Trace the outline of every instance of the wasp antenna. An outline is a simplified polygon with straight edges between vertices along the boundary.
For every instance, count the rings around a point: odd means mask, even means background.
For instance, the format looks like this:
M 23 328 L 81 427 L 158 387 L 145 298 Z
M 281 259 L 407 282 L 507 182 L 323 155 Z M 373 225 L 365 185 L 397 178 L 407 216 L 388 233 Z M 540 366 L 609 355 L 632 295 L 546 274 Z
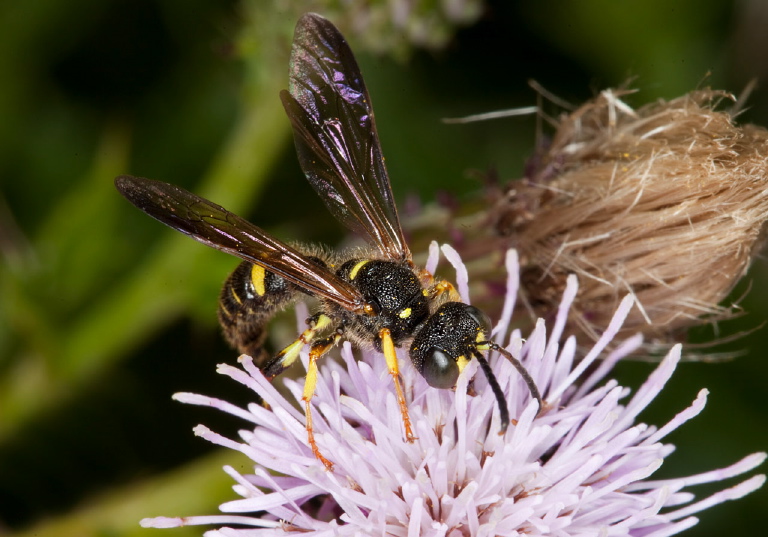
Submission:
M 482 354 L 478 351 L 474 349 L 473 354 L 478 361 L 487 378 L 493 392 L 496 398 L 500 413 L 500 417 L 501 425 L 499 433 L 501 436 L 506 432 L 510 419 L 509 410 L 504 395 L 496 378 L 488 362 Z
M 518 360 L 508 351 L 494 342 L 489 341 L 480 343 L 480 345 L 487 345 L 489 349 L 497 351 L 508 359 L 522 377 L 526 384 L 533 398 L 536 399 L 539 405 L 539 413 L 544 409 L 544 403 L 539 391 L 532 377 L 531 376 L 519 360 Z

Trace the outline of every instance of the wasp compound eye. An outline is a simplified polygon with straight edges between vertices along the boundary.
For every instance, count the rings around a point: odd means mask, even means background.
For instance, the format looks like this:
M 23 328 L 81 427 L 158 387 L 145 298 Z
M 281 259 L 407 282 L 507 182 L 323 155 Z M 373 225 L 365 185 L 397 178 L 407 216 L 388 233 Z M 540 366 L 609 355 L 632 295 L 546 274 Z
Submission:
M 422 366 L 420 372 L 431 387 L 443 389 L 451 389 L 455 384 L 459 375 L 459 368 L 455 359 L 442 350 L 434 347 L 427 351 L 423 359 Z
M 486 334 L 490 333 L 492 326 L 491 321 L 487 314 L 481 310 L 473 306 L 469 305 L 465 305 L 464 310 L 467 316 L 477 323 L 479 330 Z

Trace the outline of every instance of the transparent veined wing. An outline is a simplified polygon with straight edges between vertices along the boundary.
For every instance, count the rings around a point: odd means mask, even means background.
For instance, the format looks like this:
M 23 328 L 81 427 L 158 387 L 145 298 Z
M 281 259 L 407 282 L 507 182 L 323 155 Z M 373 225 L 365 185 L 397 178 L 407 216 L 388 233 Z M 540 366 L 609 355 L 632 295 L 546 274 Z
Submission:
M 177 186 L 144 178 L 123 175 L 116 178 L 115 185 L 125 198 L 148 215 L 204 244 L 266 268 L 314 295 L 328 299 L 351 311 L 362 313 L 365 303 L 357 289 L 324 266 L 319 264 L 290 246 L 270 236 L 264 230 L 218 205 Z
M 291 58 L 289 91 L 281 91 L 282 102 L 292 123 L 299 161 L 309 181 L 334 216 L 377 248 L 388 259 L 411 262 L 411 254 L 404 239 L 379 143 L 371 102 L 356 60 L 342 35 L 330 22 L 316 14 L 305 14 L 296 25 Z

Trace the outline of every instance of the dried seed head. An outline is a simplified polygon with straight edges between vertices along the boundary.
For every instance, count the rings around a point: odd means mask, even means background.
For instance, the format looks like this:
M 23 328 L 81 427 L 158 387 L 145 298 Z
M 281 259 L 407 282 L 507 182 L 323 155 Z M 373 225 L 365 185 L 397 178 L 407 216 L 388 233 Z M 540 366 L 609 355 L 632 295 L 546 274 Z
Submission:
M 730 94 L 702 89 L 668 102 L 661 101 L 634 110 L 620 100 L 618 92 L 606 91 L 558 121 L 553 141 L 531 161 L 535 163 L 525 180 L 512 182 L 490 212 L 495 230 L 519 251 L 522 268 L 522 285 L 525 297 L 539 315 L 555 306 L 570 272 L 578 274 L 581 290 L 571 313 L 571 322 L 589 334 L 601 333 L 621 296 L 633 292 L 639 305 L 625 322 L 625 332 L 641 331 L 653 338 L 665 338 L 685 328 L 732 315 L 733 307 L 718 305 L 749 267 L 763 222 L 768 215 L 768 130 L 753 126 L 737 127 L 731 114 L 718 108 L 722 101 L 731 99 Z

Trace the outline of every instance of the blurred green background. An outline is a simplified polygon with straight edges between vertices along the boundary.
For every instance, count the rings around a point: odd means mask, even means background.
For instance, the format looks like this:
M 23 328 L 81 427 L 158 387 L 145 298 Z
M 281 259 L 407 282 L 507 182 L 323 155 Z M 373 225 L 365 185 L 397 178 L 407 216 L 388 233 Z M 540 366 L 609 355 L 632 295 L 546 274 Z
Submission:
M 357 53 L 376 109 L 380 134 L 395 194 L 401 202 L 411 194 L 429 202 L 441 191 L 460 197 L 480 188 L 466 171 L 496 168 L 503 179 L 517 178 L 536 141 L 536 121 L 530 117 L 460 125 L 443 125 L 441 118 L 536 104 L 529 78 L 574 104 L 634 76 L 632 105 L 680 95 L 703 84 L 739 93 L 752 78 L 766 79 L 768 10 L 762 1 L 691 0 L 430 2 L 415 3 L 414 13 L 431 24 L 399 33 L 386 23 L 387 2 L 287 2 L 247 0 L 38 0 L 0 3 L 0 421 L 0 535 L 147 535 L 160 532 L 137 527 L 142 516 L 214 514 L 218 503 L 235 496 L 220 465 L 246 466 L 235 454 L 217 452 L 190 432 L 199 421 L 232 436 L 241 424 L 217 413 L 177 404 L 169 398 L 175 391 L 195 391 L 243 403 L 251 396 L 214 372 L 216 363 L 236 360 L 217 332 L 215 309 L 220 285 L 238 261 L 197 244 L 142 215 L 119 196 L 111 183 L 117 174 L 130 173 L 182 185 L 247 217 L 284 239 L 339 241 L 343 232 L 303 180 L 277 91 L 287 86 L 287 59 L 293 27 L 302 11 L 317 10 L 337 22 Z M 721 350 L 745 350 L 747 355 L 723 364 L 685 364 L 643 420 L 660 425 L 690 403 L 701 386 L 712 390 L 706 412 L 667 439 L 679 447 L 662 469 L 665 476 L 688 475 L 731 464 L 748 453 L 768 449 L 766 328 L 759 328 Z M 768 503 L 768 489 L 700 514 L 701 523 L 686 535 L 756 534 Z M 758 258 L 749 276 L 746 317 L 721 325 L 721 337 L 758 327 L 768 318 L 766 265 Z M 768 126 L 768 93 L 759 86 L 741 120 Z M 637 385 L 653 365 L 634 363 L 619 372 Z M 354 32 L 366 13 L 361 4 L 373 5 L 372 22 L 383 20 L 376 31 Z M 204 528 L 165 530 L 167 535 L 201 535 Z

